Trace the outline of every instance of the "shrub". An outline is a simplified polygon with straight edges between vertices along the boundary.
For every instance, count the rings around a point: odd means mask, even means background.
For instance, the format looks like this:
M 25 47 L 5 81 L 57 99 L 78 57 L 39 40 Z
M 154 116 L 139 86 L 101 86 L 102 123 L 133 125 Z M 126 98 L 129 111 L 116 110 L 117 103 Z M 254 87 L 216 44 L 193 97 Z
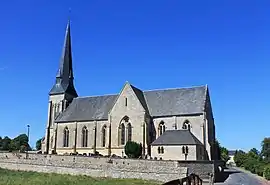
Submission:
M 130 158 L 137 158 L 141 156 L 142 152 L 142 148 L 141 144 L 139 144 L 133 141 L 128 141 L 125 146 L 125 154 Z
M 266 165 L 264 161 L 259 161 L 261 160 L 257 161 L 257 163 L 255 165 L 255 173 L 260 176 L 263 176 L 264 170 L 264 169 Z
M 264 177 L 268 180 L 270 180 L 270 165 L 267 165 L 264 169 Z

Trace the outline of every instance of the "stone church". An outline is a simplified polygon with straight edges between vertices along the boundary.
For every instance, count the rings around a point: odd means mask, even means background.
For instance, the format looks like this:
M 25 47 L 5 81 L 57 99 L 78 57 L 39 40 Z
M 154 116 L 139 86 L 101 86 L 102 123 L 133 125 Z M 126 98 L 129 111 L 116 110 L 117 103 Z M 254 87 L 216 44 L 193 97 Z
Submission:
M 143 156 L 167 160 L 215 160 L 217 156 L 216 148 L 214 144 L 215 136 L 215 127 L 208 86 L 200 86 L 184 88 L 180 88 L 153 90 L 142 90 L 134 86 L 128 82 L 125 83 L 119 94 L 106 95 L 83 97 L 78 97 L 73 81 L 74 79 L 72 64 L 72 52 L 71 41 L 70 24 L 68 21 L 60 64 L 53 87 L 49 92 L 48 119 L 45 136 L 42 142 L 42 153 L 69 154 L 77 153 L 86 155 L 93 154 L 125 156 L 124 147 L 127 141 L 134 141 L 141 144 L 143 149 Z

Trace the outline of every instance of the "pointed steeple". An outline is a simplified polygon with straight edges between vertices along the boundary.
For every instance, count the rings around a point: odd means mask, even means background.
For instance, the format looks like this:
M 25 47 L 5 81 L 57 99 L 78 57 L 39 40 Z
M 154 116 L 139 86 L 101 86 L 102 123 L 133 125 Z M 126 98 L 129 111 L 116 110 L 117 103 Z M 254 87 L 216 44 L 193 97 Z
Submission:
M 72 95 L 77 96 L 77 94 L 73 84 L 73 79 L 74 79 L 73 75 L 72 58 L 71 40 L 70 25 L 70 20 L 68 20 L 65 36 L 64 43 L 62 51 L 62 55 L 61 55 L 59 68 L 57 72 L 55 84 L 54 85 L 50 92 L 50 95 L 57 94 L 67 93 Z
M 70 25 L 70 20 L 68 20 L 65 37 L 64 44 L 60 61 L 59 70 L 58 68 L 57 78 L 64 77 L 69 77 L 73 78 L 72 63 L 71 43 Z

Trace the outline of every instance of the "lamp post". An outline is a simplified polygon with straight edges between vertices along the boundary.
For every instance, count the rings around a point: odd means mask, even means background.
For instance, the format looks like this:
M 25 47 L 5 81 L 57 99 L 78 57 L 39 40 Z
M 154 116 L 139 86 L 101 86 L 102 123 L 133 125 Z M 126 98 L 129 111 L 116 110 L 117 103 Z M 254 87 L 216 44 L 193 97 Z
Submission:
M 29 138 L 30 126 L 28 123 L 27 128 L 27 134 L 28 142 L 26 148 L 26 159 L 28 159 L 28 151 L 29 147 L 28 147 L 30 139 Z

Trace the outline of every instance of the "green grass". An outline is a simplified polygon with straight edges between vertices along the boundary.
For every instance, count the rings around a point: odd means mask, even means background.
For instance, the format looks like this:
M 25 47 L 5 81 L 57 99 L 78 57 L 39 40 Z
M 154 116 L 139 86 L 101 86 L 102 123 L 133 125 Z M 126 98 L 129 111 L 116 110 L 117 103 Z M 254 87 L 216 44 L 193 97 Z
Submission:
M 157 185 L 158 183 L 147 181 L 132 179 L 118 179 L 98 178 L 94 178 L 87 176 L 78 176 L 66 175 L 50 173 L 25 172 L 21 171 L 14 171 L 2 169 L 0 167 L 0 185 L 128 185 L 141 185 L 145 184 L 150 185 Z

